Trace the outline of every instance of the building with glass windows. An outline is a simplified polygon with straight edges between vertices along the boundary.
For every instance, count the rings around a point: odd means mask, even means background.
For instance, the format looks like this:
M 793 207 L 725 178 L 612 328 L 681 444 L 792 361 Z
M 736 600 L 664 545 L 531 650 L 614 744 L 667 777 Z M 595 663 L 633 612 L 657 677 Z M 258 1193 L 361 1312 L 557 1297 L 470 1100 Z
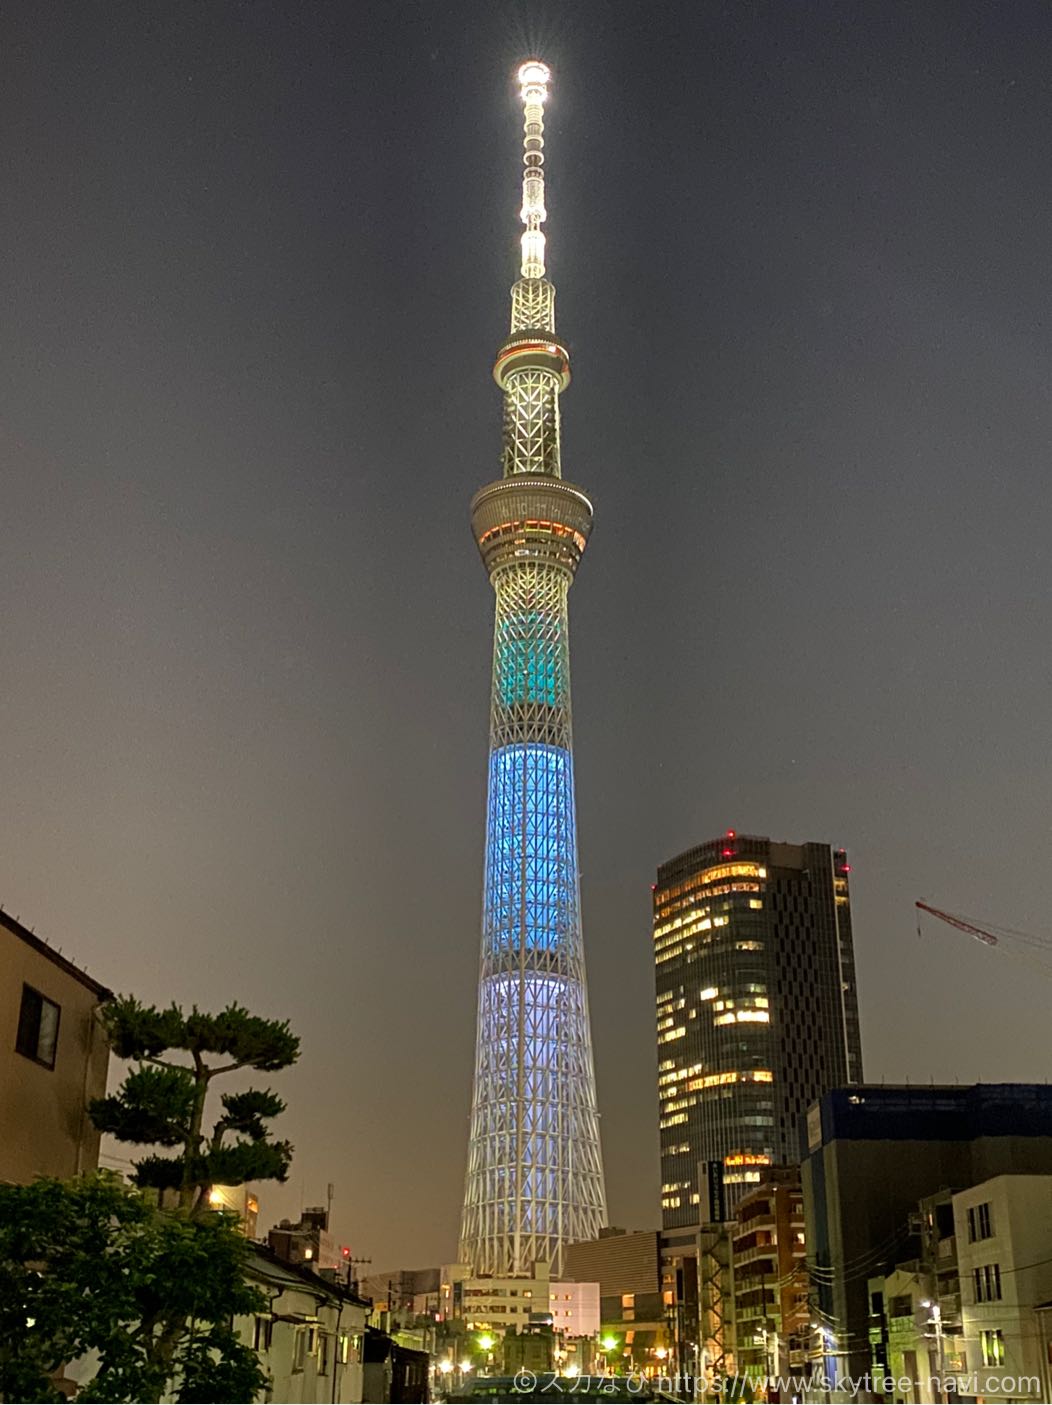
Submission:
M 830 1088 L 858 1082 L 862 1075 L 846 852 L 819 843 L 787 844 L 729 831 L 661 865 L 653 891 L 653 935 L 656 982 L 663 1224 L 666 1229 L 730 1220 L 738 1200 L 761 1181 L 768 1166 L 800 1163 L 800 1121 L 808 1106 Z
M 1042 1310 L 1052 1307 L 1052 1279 L 1047 1273 L 1052 1246 L 1052 1087 L 1042 1084 L 862 1086 L 830 1091 L 807 1111 L 807 1145 L 801 1171 L 814 1344 L 821 1371 L 831 1382 L 860 1377 L 867 1372 L 914 1377 L 919 1387 L 909 1398 L 922 1402 L 936 1397 L 930 1377 L 958 1378 L 942 1398 L 1045 1399 L 1046 1383 L 1002 1392 L 1005 1379 L 1036 1373 Z M 847 1385 L 830 1398 L 850 1398 Z

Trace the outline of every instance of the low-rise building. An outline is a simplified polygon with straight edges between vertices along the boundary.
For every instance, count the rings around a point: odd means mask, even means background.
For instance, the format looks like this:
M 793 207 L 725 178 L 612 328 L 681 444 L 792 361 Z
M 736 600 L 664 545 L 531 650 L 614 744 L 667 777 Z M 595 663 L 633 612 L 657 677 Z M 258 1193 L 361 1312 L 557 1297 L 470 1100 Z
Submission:
M 889 1273 L 868 1280 L 871 1305 L 870 1341 L 872 1350 L 872 1374 L 877 1381 L 911 1382 L 910 1399 L 920 1405 L 930 1405 L 941 1398 L 941 1374 L 930 1296 L 930 1277 L 919 1260 L 911 1260 L 898 1265 Z
M 959 1194 L 990 1180 L 1013 1182 L 1052 1175 L 1052 1087 L 1010 1084 L 967 1087 L 863 1086 L 832 1091 L 807 1113 L 809 1154 L 802 1167 L 807 1248 L 812 1277 L 813 1317 L 820 1339 L 822 1376 L 845 1386 L 833 1390 L 831 1399 L 852 1399 L 850 1384 L 886 1360 L 892 1377 L 895 1362 L 916 1360 L 917 1382 L 930 1379 L 932 1358 L 950 1375 L 970 1378 L 977 1364 L 999 1372 L 1002 1346 L 992 1319 L 1005 1305 L 968 1302 L 969 1273 L 1001 1261 L 962 1257 Z M 1039 1287 L 1027 1291 L 1028 1331 L 1035 1343 L 1038 1338 Z M 886 1281 L 899 1274 L 924 1274 L 923 1297 L 895 1282 Z M 944 1207 L 952 1200 L 953 1227 Z
M 439 1291 L 440 1271 L 438 1267 L 421 1269 L 395 1269 L 371 1274 L 361 1280 L 360 1287 L 362 1294 L 372 1299 L 377 1309 L 409 1314 L 437 1316 L 440 1311 L 440 1296 Z
M 216 1185 L 211 1188 L 209 1199 L 211 1206 L 218 1210 L 228 1210 L 238 1215 L 242 1231 L 249 1240 L 256 1240 L 259 1211 L 259 1199 L 255 1191 L 243 1184 L 236 1186 L 224 1186 Z
M 1047 1400 L 1048 1349 L 1043 1352 L 1040 1312 L 1052 1297 L 1052 1175 L 1001 1174 L 954 1195 L 953 1203 L 962 1304 L 964 1358 L 961 1388 L 986 1400 Z
M 283 1261 L 295 1265 L 305 1265 L 316 1271 L 339 1275 L 346 1273 L 348 1265 L 344 1262 L 336 1244 L 328 1229 L 328 1210 L 324 1207 L 310 1207 L 302 1211 L 299 1222 L 284 1219 L 268 1233 L 268 1245 Z
M 403 1345 L 397 1338 L 370 1326 L 366 1332 L 364 1347 L 364 1401 L 372 1402 L 426 1402 L 429 1398 L 429 1386 L 431 1359 L 427 1352 Z
M 469 1330 L 501 1330 L 526 1327 L 534 1314 L 549 1313 L 550 1276 L 548 1263 L 535 1263 L 531 1277 L 473 1276 L 469 1265 L 443 1265 L 440 1274 L 440 1292 L 441 1314 L 444 1319 L 462 1319 Z
M 555 1337 L 552 1328 L 545 1324 L 536 1324 L 520 1329 L 511 1329 L 505 1333 L 502 1344 L 502 1354 L 503 1372 L 506 1377 L 513 1377 L 520 1372 L 529 1372 L 536 1376 L 552 1371 L 555 1365 Z
M 599 1284 L 595 1282 L 553 1281 L 550 1285 L 548 1308 L 554 1331 L 564 1339 L 593 1338 L 599 1333 L 601 1324 Z
M 564 1276 L 576 1280 L 580 1288 L 593 1281 L 597 1286 L 599 1317 L 597 1329 L 601 1339 L 617 1343 L 615 1351 L 627 1369 L 652 1375 L 661 1369 L 668 1356 L 667 1320 L 661 1280 L 661 1237 L 658 1231 L 629 1231 L 612 1227 L 603 1229 L 597 1238 L 564 1247 Z M 559 1290 L 553 1285 L 553 1301 L 557 1300 Z
M 109 1049 L 96 1013 L 112 993 L 8 914 L 0 911 L 0 1086 L 0 1181 L 26 1183 L 41 1175 L 66 1178 L 97 1168 L 100 1137 L 88 1114 L 89 1103 L 106 1092 Z
M 455 1375 L 465 1361 L 483 1373 L 490 1373 L 497 1362 L 542 1355 L 560 1369 L 572 1368 L 584 1374 L 592 1367 L 596 1337 L 600 1329 L 600 1287 L 596 1281 L 550 1280 L 548 1264 L 539 1261 L 530 1277 L 473 1276 L 467 1264 L 445 1265 L 438 1272 L 439 1307 L 435 1345 L 437 1369 Z
M 662 1298 L 667 1324 L 667 1357 L 662 1362 L 662 1374 L 667 1366 L 673 1375 L 707 1376 L 709 1389 L 717 1389 L 717 1382 L 736 1376 L 732 1239 L 735 1222 L 716 1218 L 726 1210 L 721 1196 L 707 1205 L 712 1219 L 691 1227 L 661 1231 Z
M 292 1265 L 261 1244 L 252 1244 L 250 1248 L 245 1276 L 264 1291 L 269 1300 L 269 1312 L 235 1320 L 239 1336 L 258 1351 L 262 1366 L 272 1378 L 268 1399 L 298 1405 L 304 1402 L 357 1402 L 392 1398 L 364 1394 L 365 1339 L 368 1303 L 305 1267 Z
M 797 1167 L 771 1168 L 759 1186 L 738 1203 L 732 1241 L 733 1310 L 738 1372 L 758 1383 L 768 1377 L 798 1373 L 804 1367 L 810 1334 L 802 1191 Z

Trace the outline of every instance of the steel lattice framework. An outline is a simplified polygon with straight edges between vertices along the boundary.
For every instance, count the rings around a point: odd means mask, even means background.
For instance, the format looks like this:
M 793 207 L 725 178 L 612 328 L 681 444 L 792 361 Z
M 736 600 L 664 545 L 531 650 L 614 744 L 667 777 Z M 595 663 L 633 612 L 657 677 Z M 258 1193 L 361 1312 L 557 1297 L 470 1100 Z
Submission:
M 568 352 L 555 336 L 554 288 L 544 275 L 543 112 L 550 72 L 534 60 L 519 70 L 525 116 L 521 276 L 512 289 L 511 335 L 499 350 L 493 374 L 504 394 L 502 478 L 479 491 L 472 504 L 472 527 L 496 596 L 486 845 L 476 1059 L 460 1259 L 482 1274 L 527 1274 L 538 1260 L 561 1272 L 563 1244 L 595 1237 L 605 1221 L 605 1199 L 581 928 L 569 676 L 568 591 L 591 530 L 592 506 L 583 492 L 561 478 L 559 398 L 570 380 Z

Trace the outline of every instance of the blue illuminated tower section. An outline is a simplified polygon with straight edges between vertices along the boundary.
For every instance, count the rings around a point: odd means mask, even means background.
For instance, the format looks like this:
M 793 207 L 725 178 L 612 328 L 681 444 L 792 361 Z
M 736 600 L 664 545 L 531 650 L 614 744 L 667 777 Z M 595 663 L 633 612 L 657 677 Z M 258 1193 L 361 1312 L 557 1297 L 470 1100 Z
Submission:
M 469 1152 L 459 1257 L 479 1274 L 527 1274 L 538 1260 L 561 1272 L 563 1244 L 595 1237 L 605 1221 L 605 1198 L 581 928 L 570 703 L 568 593 L 592 526 L 592 504 L 581 490 L 561 478 L 559 397 L 570 381 L 568 352 L 555 333 L 554 288 L 545 276 L 543 115 L 550 75 L 546 65 L 532 60 L 519 70 L 524 112 L 522 275 L 512 288 L 511 334 L 498 351 L 493 374 L 503 393 L 503 477 L 481 489 L 471 504 L 472 527 L 496 597 L 486 847 L 476 1055 Z

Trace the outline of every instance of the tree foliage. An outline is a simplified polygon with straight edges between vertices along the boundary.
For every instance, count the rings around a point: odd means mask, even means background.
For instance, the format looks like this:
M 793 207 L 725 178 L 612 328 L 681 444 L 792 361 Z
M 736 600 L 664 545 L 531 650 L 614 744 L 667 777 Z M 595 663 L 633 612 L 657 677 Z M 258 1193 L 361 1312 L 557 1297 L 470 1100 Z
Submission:
M 243 1278 L 247 1246 L 234 1216 L 226 1212 L 164 1213 L 139 1191 L 124 1186 L 112 1173 L 98 1172 L 67 1183 L 44 1178 L 28 1186 L 0 1186 L 0 1396 L 9 1401 L 62 1401 L 50 1377 L 65 1364 L 97 1351 L 96 1372 L 77 1395 L 78 1401 L 157 1401 L 166 1393 L 181 1401 L 252 1401 L 267 1385 L 255 1351 L 238 1340 L 231 1325 L 233 1317 L 266 1309 L 266 1298 Z
M 0 1395 L 6 1400 L 60 1400 L 49 1377 L 64 1364 L 97 1351 L 99 1367 L 77 1398 L 86 1401 L 156 1401 L 169 1394 L 179 1401 L 250 1401 L 267 1384 L 256 1353 L 236 1339 L 233 1317 L 264 1309 L 266 1300 L 243 1279 L 247 1247 L 235 1216 L 210 1209 L 209 1192 L 214 1185 L 234 1186 L 263 1179 L 285 1180 L 292 1155 L 290 1143 L 273 1139 L 268 1123 L 285 1109 L 284 1100 L 267 1088 L 222 1093 L 210 1127 L 205 1120 L 212 1080 L 244 1069 L 271 1072 L 290 1066 L 298 1056 L 299 1042 L 286 1023 L 263 1019 L 234 1004 L 216 1014 L 149 1007 L 123 996 L 104 1006 L 101 1015 L 111 1050 L 135 1064 L 115 1094 L 92 1101 L 89 1111 L 97 1128 L 139 1149 L 133 1190 L 103 1172 L 67 1183 L 44 1179 L 31 1186 L 0 1187 Z
M 105 1006 L 102 1016 L 110 1046 L 119 1057 L 139 1062 L 115 1094 L 93 1101 L 90 1110 L 95 1126 L 125 1143 L 174 1149 L 174 1155 L 146 1154 L 135 1162 L 137 1184 L 163 1191 L 178 1190 L 181 1208 L 193 1214 L 205 1210 L 212 1185 L 238 1185 L 261 1179 L 285 1180 L 293 1152 L 290 1143 L 272 1140 L 267 1122 L 284 1111 L 285 1103 L 267 1088 L 222 1095 L 222 1113 L 207 1131 L 204 1124 L 207 1095 L 213 1078 L 241 1070 L 276 1071 L 291 1065 L 298 1057 L 299 1041 L 285 1022 L 262 1019 L 234 1003 L 215 1015 L 193 1009 L 188 1015 L 174 1005 L 164 1009 L 142 1005 L 132 997 L 120 997 Z

